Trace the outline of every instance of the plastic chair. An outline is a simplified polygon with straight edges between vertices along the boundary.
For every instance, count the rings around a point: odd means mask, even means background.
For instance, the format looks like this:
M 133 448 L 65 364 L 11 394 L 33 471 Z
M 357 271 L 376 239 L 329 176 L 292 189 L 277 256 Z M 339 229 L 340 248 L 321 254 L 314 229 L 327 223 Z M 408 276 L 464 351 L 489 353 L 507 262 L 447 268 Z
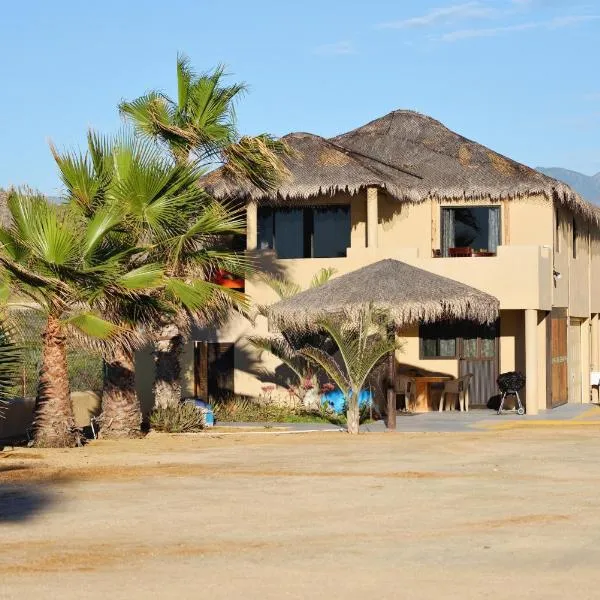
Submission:
M 405 408 L 407 411 L 410 410 L 410 404 L 416 401 L 416 384 L 415 379 L 409 376 L 405 375 L 398 375 L 396 378 L 396 392 L 404 395 L 405 401 Z
M 468 412 L 469 408 L 469 385 L 473 374 L 469 373 L 457 379 L 451 380 L 444 383 L 444 387 L 441 395 L 439 407 L 439 412 L 445 410 L 446 398 L 447 393 L 459 395 L 458 396 L 460 411 Z M 450 410 L 454 410 L 454 404 L 451 404 Z

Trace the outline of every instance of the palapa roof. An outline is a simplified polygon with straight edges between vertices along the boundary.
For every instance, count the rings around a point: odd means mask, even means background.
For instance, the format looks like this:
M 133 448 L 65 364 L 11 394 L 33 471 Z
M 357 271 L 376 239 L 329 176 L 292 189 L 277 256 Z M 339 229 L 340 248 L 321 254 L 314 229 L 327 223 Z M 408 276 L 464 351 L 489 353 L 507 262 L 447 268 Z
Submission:
M 353 319 L 369 305 L 388 314 L 397 327 L 418 323 L 450 319 L 475 321 L 481 323 L 491 323 L 498 318 L 499 302 L 495 297 L 469 286 L 393 259 L 385 259 L 332 279 L 321 286 L 304 291 L 296 295 L 273 304 L 268 310 L 269 325 L 278 329 L 290 329 L 309 330 L 315 327 L 315 322 L 327 316 L 334 316 Z
M 441 200 L 515 199 L 528 195 L 542 195 L 549 199 L 554 199 L 597 223 L 600 219 L 599 209 L 584 200 L 567 185 L 489 149 L 452 131 L 435 119 L 410 110 L 397 110 L 349 132 L 327 140 L 307 133 L 292 133 L 283 138 L 293 151 L 293 155 L 285 161 L 290 174 L 277 188 L 267 193 L 252 185 L 233 180 L 220 169 L 212 173 L 203 181 L 208 191 L 220 198 L 252 199 L 265 203 L 284 203 L 292 199 L 307 199 L 323 194 L 347 193 L 354 194 L 369 186 L 380 186 L 398 201 L 420 202 L 430 198 Z

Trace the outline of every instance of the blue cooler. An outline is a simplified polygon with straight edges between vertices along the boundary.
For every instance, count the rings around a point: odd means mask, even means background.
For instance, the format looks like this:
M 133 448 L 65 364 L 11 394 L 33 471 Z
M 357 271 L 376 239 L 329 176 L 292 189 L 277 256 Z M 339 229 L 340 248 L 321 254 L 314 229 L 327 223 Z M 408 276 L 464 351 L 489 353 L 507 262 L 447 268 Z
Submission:
M 184 400 L 184 404 L 193 404 L 196 408 L 202 412 L 205 427 L 214 427 L 214 413 L 212 408 L 209 404 L 202 400 L 197 398 L 191 398 Z

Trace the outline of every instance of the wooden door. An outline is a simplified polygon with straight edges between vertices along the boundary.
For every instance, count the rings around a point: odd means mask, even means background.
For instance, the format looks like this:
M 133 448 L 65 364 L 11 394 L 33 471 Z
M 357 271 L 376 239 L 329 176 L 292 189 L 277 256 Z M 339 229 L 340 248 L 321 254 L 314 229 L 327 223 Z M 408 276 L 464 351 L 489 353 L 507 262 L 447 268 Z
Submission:
M 582 380 L 581 357 L 581 321 L 578 319 L 570 319 L 568 340 L 569 350 L 568 362 L 569 376 L 569 383 L 570 389 L 569 402 L 574 403 L 582 403 Z
M 195 366 L 194 370 L 195 384 L 195 396 L 207 400 L 234 392 L 234 343 L 227 343 L 195 342 Z
M 460 356 L 459 365 L 459 377 L 470 373 L 474 376 L 470 380 L 469 401 L 471 406 L 487 406 L 490 399 L 498 393 L 496 380 L 498 376 L 499 363 L 498 322 L 494 325 L 486 327 L 474 326 L 469 326 L 459 341 Z
M 548 397 L 547 404 L 547 408 L 553 408 L 567 403 L 569 399 L 568 366 L 568 348 L 567 341 L 568 321 L 566 309 L 554 308 L 551 314 L 550 336 L 551 356 L 551 392 Z

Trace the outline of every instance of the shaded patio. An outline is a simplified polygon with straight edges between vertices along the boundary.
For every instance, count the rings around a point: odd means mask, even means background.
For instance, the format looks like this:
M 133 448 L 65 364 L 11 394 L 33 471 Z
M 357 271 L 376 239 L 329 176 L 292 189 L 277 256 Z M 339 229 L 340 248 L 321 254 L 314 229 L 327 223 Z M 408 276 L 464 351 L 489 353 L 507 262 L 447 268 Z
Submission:
M 331 280 L 322 286 L 305 291 L 272 305 L 268 310 L 269 326 L 280 331 L 314 331 L 318 320 L 326 317 L 353 320 L 363 311 L 369 307 L 387 314 L 390 329 L 396 334 L 408 325 L 453 320 L 485 324 L 493 323 L 499 316 L 499 302 L 495 297 L 469 286 L 393 259 L 386 259 L 366 266 Z M 388 357 L 387 425 L 389 429 L 396 429 L 396 357 L 393 353 Z

